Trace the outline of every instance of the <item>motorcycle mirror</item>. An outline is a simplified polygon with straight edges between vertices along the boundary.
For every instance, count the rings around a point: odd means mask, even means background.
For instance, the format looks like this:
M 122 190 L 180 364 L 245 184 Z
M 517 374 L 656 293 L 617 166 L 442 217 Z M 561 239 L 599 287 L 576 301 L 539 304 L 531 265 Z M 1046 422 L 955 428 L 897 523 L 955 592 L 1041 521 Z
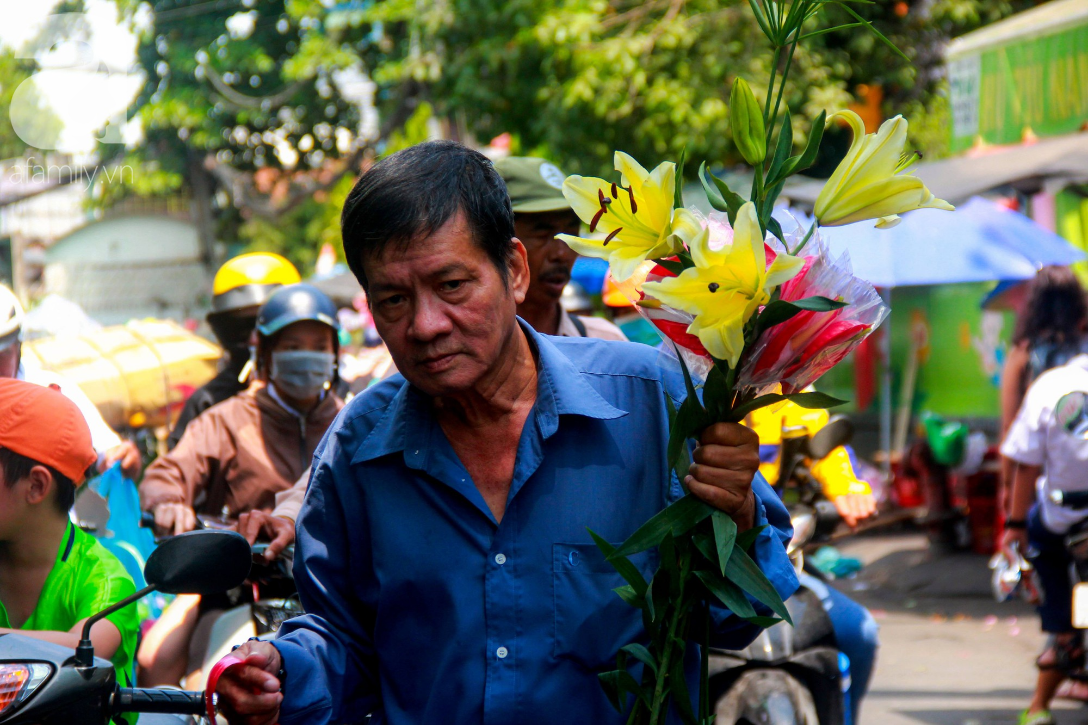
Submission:
M 172 537 L 160 543 L 146 562 L 144 573 L 148 585 L 167 594 L 196 594 L 205 595 L 224 592 L 242 584 L 249 575 L 251 564 L 251 549 L 245 538 L 235 532 L 220 530 L 197 530 Z
M 854 425 L 849 418 L 841 415 L 831 416 L 830 421 L 812 436 L 808 444 L 808 449 L 810 457 L 815 460 L 826 458 L 834 449 L 847 444 L 853 439 L 854 431 Z
M 817 520 L 815 515 L 811 510 L 803 509 L 791 513 L 791 523 L 794 531 L 793 536 L 788 545 L 788 554 L 791 555 L 796 551 L 804 547 L 813 537 L 816 530 Z

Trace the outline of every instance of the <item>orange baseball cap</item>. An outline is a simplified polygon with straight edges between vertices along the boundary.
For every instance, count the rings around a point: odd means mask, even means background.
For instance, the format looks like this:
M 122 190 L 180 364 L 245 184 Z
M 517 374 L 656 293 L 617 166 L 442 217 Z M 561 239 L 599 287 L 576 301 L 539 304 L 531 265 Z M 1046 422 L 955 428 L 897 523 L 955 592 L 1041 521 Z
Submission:
M 0 382 L 0 446 L 37 462 L 51 467 L 73 481 L 76 487 L 83 482 L 86 471 L 97 459 L 91 440 L 90 430 L 78 406 L 56 389 L 20 380 L 4 378 Z

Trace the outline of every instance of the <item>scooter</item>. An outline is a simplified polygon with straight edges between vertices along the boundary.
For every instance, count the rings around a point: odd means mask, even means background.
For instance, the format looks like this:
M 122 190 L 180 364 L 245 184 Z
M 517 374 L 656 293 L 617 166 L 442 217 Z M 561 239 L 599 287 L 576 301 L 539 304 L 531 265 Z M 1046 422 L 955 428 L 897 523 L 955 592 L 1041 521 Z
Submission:
M 251 546 L 253 565 L 245 583 L 250 588 L 230 593 L 231 606 L 217 617 L 209 632 L 201 669 L 205 676 L 220 659 L 229 654 L 235 645 L 253 638 L 271 639 L 285 620 L 303 614 L 303 609 L 296 590 L 292 571 L 295 546 L 289 545 L 273 562 L 266 562 L 264 555 L 268 548 L 268 543 L 258 542 Z M 231 530 L 237 523 L 227 518 L 198 515 L 196 519 L 197 530 L 210 529 Z M 141 516 L 140 527 L 155 528 L 154 517 L 145 511 Z M 157 537 L 157 541 L 165 541 L 170 537 Z M 247 596 L 252 591 L 252 600 Z
M 1074 578 L 1072 607 L 1073 615 L 1073 626 L 1078 629 L 1088 629 L 1088 511 L 1084 511 L 1086 518 L 1070 528 L 1065 537 L 1065 546 L 1073 561 L 1073 574 Z M 1067 492 L 1055 491 L 1050 493 L 1050 499 L 1058 505 L 1072 509 L 1088 509 L 1088 491 Z M 1088 674 L 1081 672 L 1081 679 L 1088 679 Z
M 272 563 L 264 563 L 264 554 L 269 544 L 257 542 L 252 546 L 254 566 L 247 580 L 252 586 L 253 601 L 243 603 L 222 613 L 212 626 L 202 668 L 203 673 L 210 672 L 215 663 L 228 654 L 234 645 L 252 638 L 271 639 L 285 620 L 303 614 L 303 609 L 295 588 L 292 571 L 294 552 L 294 545 L 288 546 Z
M 123 688 L 118 686 L 114 666 L 107 660 L 95 657 L 89 631 L 96 622 L 156 591 L 171 594 L 213 594 L 239 586 L 250 573 L 251 548 L 243 537 L 233 532 L 202 530 L 179 535 L 161 543 L 148 559 L 144 573 L 148 586 L 87 619 L 76 650 L 15 634 L 0 635 L 0 725 L 106 725 L 114 716 L 126 713 L 161 713 L 198 716 L 206 712 L 205 693 L 167 689 Z
M 763 631 L 748 648 L 736 652 L 712 650 L 710 654 L 710 688 L 718 725 L 849 725 L 851 708 L 846 695 L 849 687 L 849 668 L 837 645 L 832 625 L 817 594 L 804 587 L 785 603 L 795 625 L 782 622 Z M 803 569 L 821 580 L 820 573 L 804 568 L 804 547 L 827 538 L 842 519 L 831 502 L 821 498 L 820 486 L 810 474 L 806 462 L 825 458 L 836 448 L 851 441 L 854 426 L 845 417 L 835 416 L 811 438 L 803 427 L 784 429 L 780 458 L 779 489 L 783 490 L 795 532 L 787 550 L 798 572 Z

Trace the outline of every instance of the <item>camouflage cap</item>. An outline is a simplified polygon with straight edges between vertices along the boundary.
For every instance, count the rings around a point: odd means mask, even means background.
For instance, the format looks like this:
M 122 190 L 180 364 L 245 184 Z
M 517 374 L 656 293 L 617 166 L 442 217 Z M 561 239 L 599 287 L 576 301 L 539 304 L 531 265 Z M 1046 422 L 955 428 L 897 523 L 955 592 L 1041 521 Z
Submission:
M 537 213 L 570 210 L 571 206 L 562 194 L 562 186 L 566 175 L 557 167 L 541 158 L 527 157 L 506 157 L 495 162 L 495 167 L 505 182 L 511 199 L 513 213 Z

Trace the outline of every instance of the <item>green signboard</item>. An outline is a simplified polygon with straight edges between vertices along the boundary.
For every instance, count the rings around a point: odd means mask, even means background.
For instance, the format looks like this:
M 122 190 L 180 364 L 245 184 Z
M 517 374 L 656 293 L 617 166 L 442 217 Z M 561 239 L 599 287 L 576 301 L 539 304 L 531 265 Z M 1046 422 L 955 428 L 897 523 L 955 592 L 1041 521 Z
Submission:
M 989 144 L 1020 143 L 1028 130 L 1040 137 L 1076 132 L 1088 121 L 1088 16 L 1069 17 L 1068 22 L 1057 24 L 1051 22 L 1043 29 L 1031 26 L 1029 15 L 1049 8 L 1042 6 L 1037 10 L 1008 19 L 1010 32 L 1001 33 L 1001 23 L 978 32 L 977 38 L 966 36 L 950 45 L 948 55 L 949 80 L 953 113 L 952 151 L 964 150 L 980 140 Z

